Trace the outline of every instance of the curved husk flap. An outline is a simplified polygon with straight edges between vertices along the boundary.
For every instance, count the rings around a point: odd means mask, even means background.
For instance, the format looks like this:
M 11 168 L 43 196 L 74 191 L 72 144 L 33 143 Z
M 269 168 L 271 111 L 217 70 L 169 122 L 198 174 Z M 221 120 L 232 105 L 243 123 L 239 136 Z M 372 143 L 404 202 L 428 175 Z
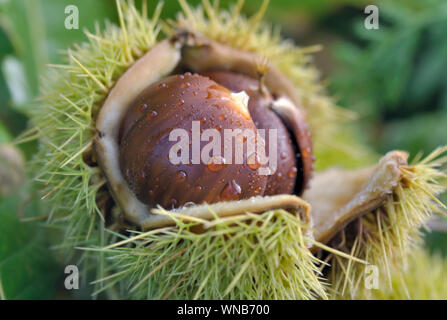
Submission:
M 337 168 L 333 168 L 323 172 L 317 173 L 312 182 L 312 187 L 302 197 L 309 202 L 312 208 L 313 225 L 316 239 L 323 243 L 329 242 L 337 233 L 346 228 L 349 223 L 365 214 L 374 210 L 382 205 L 387 196 L 393 193 L 394 189 L 398 186 L 402 178 L 402 173 L 401 168 L 407 166 L 407 161 L 408 155 L 402 152 L 397 151 L 389 153 L 381 159 L 377 165 L 371 167 L 350 171 Z
M 318 174 L 315 180 L 315 185 L 303 196 L 312 206 L 316 240 L 327 243 L 331 247 L 363 260 L 380 270 L 381 288 L 390 287 L 392 283 L 391 270 L 397 268 L 406 269 L 408 255 L 420 241 L 420 228 L 424 227 L 433 213 L 445 214 L 447 208 L 437 199 L 438 195 L 445 191 L 445 185 L 438 183 L 447 177 L 445 171 L 447 146 L 436 150 L 424 159 L 411 164 L 407 164 L 407 155 L 399 151 L 389 153 L 375 166 L 359 170 L 352 171 L 333 169 Z M 333 285 L 334 294 L 356 299 L 358 292 L 365 290 L 366 265 L 355 263 L 314 247 L 318 257 L 330 263 L 330 268 L 326 268 L 325 273 Z M 332 189 L 323 187 L 332 184 Z

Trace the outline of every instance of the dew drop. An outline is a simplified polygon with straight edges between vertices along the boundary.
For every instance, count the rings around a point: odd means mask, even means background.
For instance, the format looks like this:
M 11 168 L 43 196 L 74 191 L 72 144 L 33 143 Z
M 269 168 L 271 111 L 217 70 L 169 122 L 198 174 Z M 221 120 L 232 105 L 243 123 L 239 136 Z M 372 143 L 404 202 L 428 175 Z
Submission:
M 280 157 L 283 161 L 284 160 L 287 158 L 287 154 L 285 152 L 281 152 Z
M 215 98 L 219 98 L 221 95 L 221 91 L 220 93 L 221 88 L 220 86 L 213 84 L 207 88 L 207 99 Z
M 198 185 L 196 186 L 195 186 L 194 190 L 197 192 L 201 192 L 202 190 L 202 186 Z
M 210 171 L 215 172 L 217 172 L 221 170 L 225 167 L 225 160 L 223 157 L 219 156 L 213 156 L 209 161 L 207 167 Z
M 161 83 L 157 86 L 157 90 L 159 90 L 163 88 L 167 88 L 168 87 L 166 83 L 162 82 L 164 83 Z
M 180 99 L 177 103 L 176 105 L 179 106 L 179 107 L 184 105 L 185 101 L 182 99 Z
M 295 177 L 297 172 L 297 168 L 295 167 L 294 167 L 288 172 L 288 176 L 291 178 L 294 178 Z
M 140 105 L 139 108 L 140 112 L 144 112 L 147 108 L 148 107 L 147 104 L 144 103 Z
M 307 157 L 311 155 L 311 151 L 310 147 L 308 147 L 303 150 L 301 150 L 302 154 L 303 157 Z
M 147 116 L 149 119 L 153 119 L 154 118 L 159 114 L 154 110 L 150 112 Z
M 191 84 L 190 82 L 184 82 L 186 83 L 182 83 L 181 88 L 188 88 L 192 85 Z
M 190 208 L 195 206 L 196 204 L 193 202 L 188 202 L 184 204 L 183 207 L 186 208 Z
M 181 171 L 177 171 L 176 176 L 177 181 L 182 182 L 186 180 L 187 176 L 187 175 L 184 171 L 180 170 Z
M 280 173 L 278 173 L 276 178 L 277 182 L 281 182 L 282 180 L 282 173 L 278 172 Z
M 260 162 L 259 156 L 255 153 L 253 153 L 247 158 L 247 162 L 248 166 L 251 170 L 255 170 L 259 169 L 260 165 L 261 165 Z
M 222 191 L 220 195 L 221 200 L 226 201 L 228 201 L 239 200 L 241 195 L 241 187 L 237 184 L 235 180 L 234 179 L 227 183 L 226 185 Z

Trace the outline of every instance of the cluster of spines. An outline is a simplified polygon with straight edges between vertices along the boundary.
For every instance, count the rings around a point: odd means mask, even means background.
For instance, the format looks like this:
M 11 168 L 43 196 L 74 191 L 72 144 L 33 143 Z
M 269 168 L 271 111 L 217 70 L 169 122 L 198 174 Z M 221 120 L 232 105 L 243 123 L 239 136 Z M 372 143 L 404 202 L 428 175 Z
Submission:
M 446 190 L 445 185 L 441 182 L 446 180 L 447 176 L 445 172 L 447 146 L 435 150 L 424 159 L 416 158 L 412 164 L 401 168 L 402 174 L 402 180 L 396 187 L 393 193 L 387 196 L 381 207 L 363 216 L 359 222 L 357 229 L 358 233 L 349 241 L 344 243 L 341 249 L 348 252 L 352 256 L 366 261 L 370 264 L 379 268 L 381 275 L 381 281 L 386 283 L 381 289 L 392 287 L 392 270 L 399 269 L 405 270 L 408 264 L 407 260 L 412 251 L 421 245 L 421 228 L 425 227 L 428 220 L 435 213 L 445 214 L 447 207 L 436 198 Z M 350 261 L 334 256 L 330 263 L 331 267 L 329 279 L 336 294 L 355 299 L 360 293 L 365 291 L 364 283 L 365 277 L 365 265 L 359 264 L 354 264 Z

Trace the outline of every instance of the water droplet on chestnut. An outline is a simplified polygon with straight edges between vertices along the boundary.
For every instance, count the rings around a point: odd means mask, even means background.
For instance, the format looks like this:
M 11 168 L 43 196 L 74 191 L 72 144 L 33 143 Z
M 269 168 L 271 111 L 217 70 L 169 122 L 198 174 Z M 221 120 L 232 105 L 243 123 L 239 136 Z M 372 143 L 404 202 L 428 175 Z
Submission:
M 261 165 L 259 157 L 255 152 L 248 157 L 247 162 L 248 166 L 250 169 L 255 171 L 260 168 Z
M 241 192 L 241 188 L 234 179 L 232 180 L 226 184 L 220 195 L 221 200 L 224 201 L 228 201 L 239 200 L 240 198 Z
M 221 170 L 225 167 L 225 159 L 221 156 L 213 156 L 209 161 L 207 167 L 210 171 L 215 172 L 217 172 Z
M 167 88 L 168 87 L 166 83 L 162 82 L 164 83 L 160 83 L 157 87 L 158 90 L 165 88 Z
M 288 172 L 288 176 L 291 178 L 295 177 L 297 173 L 297 169 L 298 168 L 294 167 Z
M 176 173 L 176 177 L 177 181 L 182 182 L 186 180 L 187 176 L 187 174 L 183 171 L 181 170 Z
M 147 108 L 148 107 L 147 104 L 143 103 L 144 104 L 141 104 L 139 108 L 140 112 L 144 112 Z

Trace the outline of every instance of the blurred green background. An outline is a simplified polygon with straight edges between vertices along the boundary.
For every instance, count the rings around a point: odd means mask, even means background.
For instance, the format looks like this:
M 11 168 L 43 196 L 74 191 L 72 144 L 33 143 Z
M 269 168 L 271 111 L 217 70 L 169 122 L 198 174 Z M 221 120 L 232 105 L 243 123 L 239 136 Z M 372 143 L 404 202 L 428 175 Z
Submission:
M 447 143 L 447 0 L 356 1 L 352 0 L 273 0 L 264 20 L 281 25 L 284 36 L 293 39 L 299 45 L 322 44 L 324 49 L 314 57 L 328 91 L 341 106 L 359 112 L 359 133 L 380 154 L 393 149 L 403 149 L 415 154 L 422 151 L 426 154 L 436 147 Z M 83 29 L 93 30 L 96 24 L 101 27 L 106 19 L 118 23 L 114 0 L 0 0 L 0 143 L 12 142 L 27 126 L 27 112 L 38 94 L 41 76 L 45 71 L 46 64 L 64 62 L 62 50 L 85 39 Z M 36 227 L 39 222 L 21 223 L 19 219 L 27 209 L 35 212 L 31 216 L 39 216 L 39 202 L 32 187 L 22 184 L 8 196 L 0 197 L 0 298 L 24 299 L 67 298 L 62 289 L 64 275 L 62 265 L 52 250 L 48 249 L 48 230 Z M 365 17 L 364 8 L 372 3 L 379 7 L 380 29 L 368 31 L 364 26 Z M 79 30 L 64 29 L 65 7 L 74 3 L 79 9 Z M 427 247 L 447 253 L 447 233 L 440 231 L 427 236 Z M 173 17 L 180 7 L 176 1 L 168 0 L 165 4 L 162 17 Z M 36 147 L 32 142 L 19 146 L 26 158 L 30 159 Z M 254 12 L 263 1 L 247 0 L 244 10 L 248 14 Z M 147 0 L 150 12 L 155 8 L 156 0 Z M 226 7 L 236 1 L 220 0 L 221 7 Z M 80 292 L 77 297 L 88 297 L 87 293 Z M 200 1 L 188 1 L 194 4 Z

